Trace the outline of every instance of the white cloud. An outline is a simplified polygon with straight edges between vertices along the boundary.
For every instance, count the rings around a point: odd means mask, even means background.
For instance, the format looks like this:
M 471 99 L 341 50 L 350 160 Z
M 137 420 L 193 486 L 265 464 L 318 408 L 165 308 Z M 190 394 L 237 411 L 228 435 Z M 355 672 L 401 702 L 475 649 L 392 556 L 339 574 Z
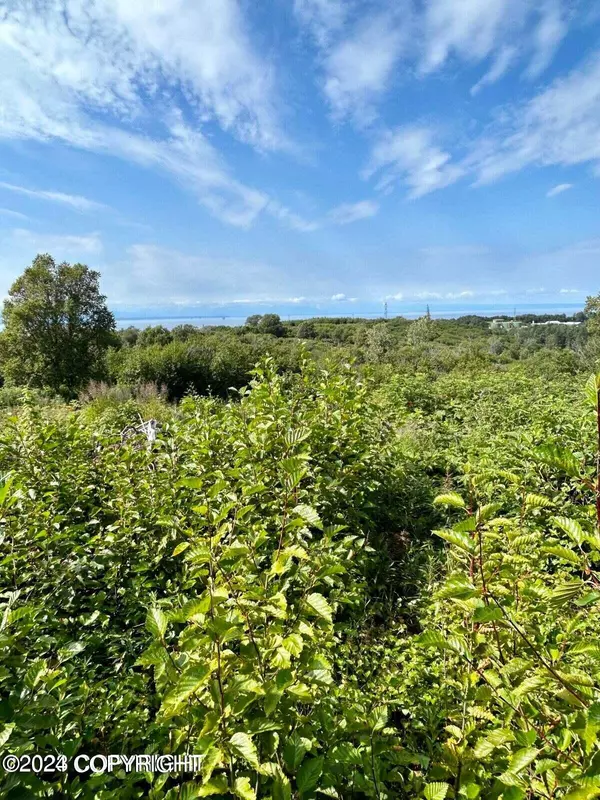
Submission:
M 0 208 L 0 215 L 6 216 L 17 219 L 26 220 L 30 218 L 28 216 L 20 212 L 5 208 Z
M 334 294 L 331 298 L 332 301 L 347 301 L 349 298 L 343 293 L 336 293 L 338 294 Z
M 389 190 L 398 179 L 406 184 L 412 199 L 452 184 L 463 176 L 471 176 L 475 186 L 492 183 L 507 175 L 532 166 L 566 166 L 588 163 L 600 174 L 600 49 L 584 64 L 525 102 L 497 110 L 495 122 L 489 126 L 485 134 L 475 139 L 466 146 L 466 154 L 453 154 L 437 145 L 434 130 L 422 125 L 408 126 L 385 132 L 373 146 L 371 157 L 363 176 L 367 178 L 379 172 L 381 176 L 377 185 L 379 190 Z M 548 197 L 570 188 L 571 184 L 560 184 L 549 192 Z
M 273 306 L 298 305 L 306 301 L 305 293 L 307 286 L 311 287 L 312 297 L 327 296 L 335 280 L 332 275 L 324 275 L 322 269 L 308 265 L 292 270 L 288 261 L 283 264 L 265 262 L 248 258 L 226 257 L 210 253 L 196 254 L 154 244 L 139 243 L 128 247 L 122 258 L 105 262 L 98 267 L 102 274 L 102 286 L 109 298 L 131 304 L 144 305 L 178 303 L 188 305 L 263 303 Z
M 81 149 L 112 155 L 165 172 L 191 190 L 212 214 L 227 223 L 247 228 L 269 201 L 264 194 L 237 181 L 200 128 L 211 120 L 243 141 L 262 149 L 288 147 L 287 137 L 280 133 L 273 108 L 274 92 L 271 68 L 253 50 L 236 0 L 159 0 L 149 5 L 141 0 L 49 0 L 33 5 L 27 0 L 16 0 L 0 21 L 0 139 L 56 141 Z M 182 92 L 189 106 L 186 120 L 178 109 Z M 54 194 L 45 198 L 68 204 L 68 195 Z M 74 200 L 74 204 L 85 205 L 85 198 Z M 151 127 L 152 136 L 142 132 Z
M 527 70 L 527 75 L 532 78 L 538 77 L 549 65 L 559 45 L 567 32 L 567 25 L 560 0 L 547 0 L 542 3 L 540 9 L 540 19 L 534 32 L 533 41 L 534 54 Z
M 581 290 L 575 289 L 560 289 L 560 294 L 581 294 Z
M 39 233 L 26 229 L 19 228 L 12 231 L 12 243 L 21 250 L 26 249 L 32 254 L 50 252 L 58 260 L 80 260 L 81 254 L 98 256 L 103 250 L 103 244 L 99 233 L 95 232 L 86 235 L 56 234 Z
M 370 123 L 374 117 L 373 103 L 388 89 L 393 70 L 400 56 L 408 34 L 407 27 L 400 24 L 397 18 L 388 12 L 361 20 L 349 36 L 340 41 L 328 51 L 325 61 L 324 91 L 335 115 L 340 118 L 351 115 L 362 124 Z
M 472 95 L 476 95 L 484 86 L 492 84 L 499 80 L 508 70 L 515 59 L 517 54 L 517 50 L 514 46 L 506 45 L 499 51 L 487 73 L 472 87 L 470 91 Z
M 569 183 L 564 183 L 556 185 L 552 188 L 546 193 L 546 197 L 550 198 L 562 193 L 572 188 L 573 188 L 573 184 Z
M 537 77 L 548 65 L 567 30 L 563 7 L 565 0 L 464 0 L 429 0 L 425 7 L 422 23 L 423 31 L 423 55 L 421 59 L 421 69 L 425 74 L 439 69 L 453 56 L 472 64 L 492 57 L 492 65 L 484 76 L 474 87 L 475 91 L 500 79 L 519 54 L 530 59 L 527 73 L 529 77 Z
M 388 300 L 392 299 L 400 301 L 404 299 L 404 294 L 401 292 L 396 292 L 398 293 L 387 295 L 386 295 L 385 299 Z
M 308 220 L 275 201 L 271 201 L 267 206 L 266 210 L 274 217 L 293 230 L 301 232 L 311 232 L 316 230 L 322 226 L 318 221 Z
M 82 196 L 66 194 L 60 192 L 41 190 L 34 190 L 24 187 L 4 182 L 0 182 L 0 188 L 36 199 L 46 200 L 69 206 L 79 211 L 93 211 L 105 209 L 105 205 L 88 199 Z
M 323 47 L 328 44 L 333 34 L 343 26 L 347 11 L 347 7 L 343 0 L 294 0 L 294 11 L 300 23 L 310 29 L 318 45 Z
M 10 11 L 5 13 L 0 30 L 3 70 L 15 75 L 15 62 L 21 58 L 40 77 L 69 97 L 128 119 L 144 113 L 144 94 L 169 96 L 169 84 L 180 88 L 196 108 L 200 120 L 208 116 L 244 140 L 263 147 L 276 147 L 283 144 L 274 118 L 272 69 L 252 47 L 237 0 L 159 0 L 150 4 L 142 0 L 50 0 L 33 4 L 27 0 L 15 0 Z
M 463 168 L 459 165 L 451 163 L 451 155 L 435 145 L 433 132 L 424 127 L 407 126 L 398 128 L 393 131 L 387 131 L 374 146 L 369 163 L 362 175 L 367 179 L 377 173 L 381 173 L 377 188 L 383 190 L 389 189 L 396 180 L 401 179 L 409 188 L 409 198 L 416 198 L 454 183 L 463 175 Z
M 471 290 L 464 290 L 459 292 L 449 292 L 444 296 L 448 299 L 460 299 L 471 298 L 475 296 L 475 292 Z
M 149 244 L 135 244 L 127 249 L 126 257 L 123 261 L 107 264 L 102 271 L 109 295 L 130 301 L 135 300 L 141 303 L 168 303 L 177 302 L 188 303 L 200 300 L 204 303 L 227 302 L 250 302 L 265 297 L 271 297 L 281 288 L 281 297 L 287 297 L 286 287 L 281 274 L 271 266 L 248 260 L 192 255 L 175 249 Z
M 557 79 L 546 89 L 524 104 L 506 109 L 502 118 L 485 137 L 475 143 L 470 154 L 463 163 L 464 167 L 475 174 L 477 184 L 489 183 L 505 175 L 529 166 L 570 165 L 588 162 L 600 163 L 600 50 L 581 67 L 572 71 L 567 77 Z
M 379 206 L 376 202 L 368 200 L 355 203 L 346 203 L 333 208 L 320 219 L 308 220 L 275 201 L 270 201 L 266 208 L 267 212 L 293 230 L 301 232 L 310 232 L 321 229 L 330 225 L 347 225 L 376 215 L 379 210 Z
M 375 216 L 379 210 L 379 204 L 373 201 L 367 200 L 351 204 L 342 204 L 331 210 L 328 215 L 328 219 L 336 225 L 344 225 Z

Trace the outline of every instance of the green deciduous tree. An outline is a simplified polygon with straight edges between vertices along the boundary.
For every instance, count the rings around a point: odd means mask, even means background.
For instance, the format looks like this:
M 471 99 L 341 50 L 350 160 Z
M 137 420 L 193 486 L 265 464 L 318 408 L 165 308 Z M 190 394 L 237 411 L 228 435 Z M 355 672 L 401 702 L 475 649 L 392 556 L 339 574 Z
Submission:
M 584 312 L 587 318 L 586 325 L 588 332 L 591 336 L 600 336 L 600 295 L 587 297 Z
M 82 264 L 56 263 L 49 254 L 39 255 L 11 287 L 2 312 L 4 330 L 0 338 L 0 351 L 3 373 L 9 383 L 49 388 L 70 395 L 90 380 L 102 376 L 105 351 L 114 340 L 115 321 L 99 288 L 99 273 Z
M 285 335 L 285 330 L 281 322 L 279 315 L 275 314 L 264 314 L 261 318 L 258 324 L 258 328 L 259 332 L 280 337 Z

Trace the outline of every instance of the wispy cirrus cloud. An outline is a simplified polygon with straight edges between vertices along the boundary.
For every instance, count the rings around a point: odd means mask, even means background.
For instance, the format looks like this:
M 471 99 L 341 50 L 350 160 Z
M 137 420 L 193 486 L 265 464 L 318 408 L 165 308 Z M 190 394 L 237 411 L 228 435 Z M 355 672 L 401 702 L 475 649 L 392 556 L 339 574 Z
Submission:
M 415 126 L 408 126 L 385 132 L 373 148 L 369 162 L 362 174 L 365 179 L 378 175 L 377 189 L 382 190 L 389 190 L 397 180 L 401 180 L 408 188 L 408 196 L 414 199 L 453 183 L 464 174 L 464 170 L 460 165 L 452 163 L 452 156 L 435 144 L 433 132 L 425 127 Z
M 0 59 L 4 67 L 0 76 L 0 139 L 59 142 L 73 147 L 111 155 L 164 172 L 191 190 L 212 214 L 227 223 L 247 228 L 268 203 L 265 194 L 237 180 L 201 128 L 212 120 L 226 132 L 259 149 L 285 149 L 289 144 L 276 119 L 272 69 L 253 49 L 237 0 L 174 0 L 168 8 L 135 0 L 50 0 L 34 5 L 26 0 L 15 0 L 0 21 Z M 81 210 L 92 209 L 83 197 L 70 203 Z M 185 118 L 179 109 L 183 95 L 193 122 Z M 53 193 L 45 198 L 69 204 L 69 196 Z
M 99 255 L 103 250 L 103 243 L 100 233 L 96 232 L 83 235 L 43 233 L 21 228 L 16 228 L 11 233 L 12 242 L 18 250 L 26 250 L 30 252 L 52 252 L 59 259 L 80 258 L 82 253 L 86 255 Z
M 78 211 L 86 212 L 103 210 L 108 208 L 104 204 L 96 202 L 82 196 L 67 194 L 61 192 L 35 189 L 31 189 L 21 186 L 0 181 L 0 188 L 8 191 L 26 196 L 35 199 L 53 202 L 71 207 Z
M 300 23 L 309 29 L 319 46 L 326 47 L 333 35 L 342 28 L 347 16 L 348 6 L 345 0 L 294 0 L 294 11 Z
M 476 86 L 478 90 L 502 77 L 510 66 L 515 64 L 518 56 L 529 61 L 525 72 L 531 77 L 537 77 L 548 65 L 568 29 L 565 0 L 494 0 L 484 3 L 479 0 L 464 0 L 458 3 L 453 0 L 429 0 L 423 10 L 423 50 L 420 62 L 421 71 L 425 74 L 438 70 L 453 56 L 471 64 L 492 59 L 492 65 Z
M 353 223 L 357 221 L 373 217 L 379 212 L 379 203 L 369 200 L 353 203 L 344 203 L 332 209 L 327 216 L 327 220 L 336 225 L 345 225 Z
M 377 189 L 388 192 L 397 183 L 403 183 L 407 188 L 409 198 L 416 198 L 450 185 L 464 177 L 469 178 L 475 187 L 490 184 L 508 175 L 531 167 L 568 166 L 589 163 L 600 175 L 600 49 L 566 76 L 555 79 L 550 85 L 526 101 L 504 107 L 497 120 L 488 126 L 484 134 L 453 148 L 451 143 L 441 144 L 441 136 L 434 126 L 416 124 L 382 132 L 373 144 L 369 161 L 362 174 L 367 180 L 378 174 Z M 548 192 L 549 198 L 570 188 L 573 184 L 565 183 L 556 186 Z
M 325 58 L 323 90 L 335 116 L 339 118 L 352 117 L 362 125 L 370 123 L 375 116 L 374 103 L 388 90 L 394 68 L 408 40 L 408 25 L 400 23 L 399 14 L 386 11 L 360 20 L 346 38 L 343 38 L 330 48 Z
M 503 176 L 530 166 L 569 165 L 587 163 L 600 163 L 600 51 L 596 51 L 582 66 L 575 69 L 565 77 L 558 78 L 548 87 L 526 102 L 506 109 L 503 118 L 488 131 L 487 135 L 474 143 L 465 162 L 466 168 L 475 175 L 477 185 L 489 183 Z
M 573 188 L 573 184 L 569 183 L 563 183 L 557 185 L 553 187 L 546 193 L 546 197 L 551 198 L 560 194 L 572 188 Z
M 22 220 L 26 220 L 30 218 L 28 216 L 20 212 L 15 211 L 11 209 L 4 208 L 0 208 L 0 215 L 12 218 Z
M 173 94 L 171 86 L 183 90 L 201 120 L 209 116 L 244 141 L 266 148 L 283 146 L 284 138 L 277 124 L 274 100 L 273 70 L 254 48 L 239 3 L 235 0 L 175 0 L 169 3 L 147 3 L 142 0 L 49 0 L 34 4 L 26 0 L 15 0 L 4 14 L 0 28 L 0 41 L 8 75 L 17 79 L 23 62 L 43 80 L 72 101 L 82 101 L 98 109 L 110 112 L 124 120 L 144 116 L 147 96 L 162 91 L 168 106 Z

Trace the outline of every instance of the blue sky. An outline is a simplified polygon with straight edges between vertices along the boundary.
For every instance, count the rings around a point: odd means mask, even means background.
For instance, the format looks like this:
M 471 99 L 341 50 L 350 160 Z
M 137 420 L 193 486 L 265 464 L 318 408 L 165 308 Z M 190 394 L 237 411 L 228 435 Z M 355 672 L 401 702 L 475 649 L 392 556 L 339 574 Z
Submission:
M 224 0 L 5 0 L 0 5 L 0 290 L 3 294 L 37 252 L 50 252 L 57 258 L 85 262 L 102 272 L 102 285 L 112 307 L 240 308 L 274 307 L 288 312 L 308 307 L 347 313 L 388 302 L 391 312 L 408 304 L 581 303 L 600 287 L 600 6 L 579 0 Z

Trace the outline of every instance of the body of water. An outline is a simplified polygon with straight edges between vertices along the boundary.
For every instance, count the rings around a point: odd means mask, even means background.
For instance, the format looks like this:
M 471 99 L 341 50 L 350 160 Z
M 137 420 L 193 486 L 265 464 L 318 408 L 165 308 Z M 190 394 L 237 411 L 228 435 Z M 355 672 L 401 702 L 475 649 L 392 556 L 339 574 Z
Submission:
M 535 314 L 543 315 L 554 314 L 563 314 L 572 315 L 583 309 L 581 304 L 546 304 L 502 305 L 430 305 L 431 318 L 450 319 L 470 315 L 489 317 L 512 315 Z M 238 326 L 244 324 L 249 314 L 244 316 L 222 315 L 190 315 L 181 317 L 158 313 L 152 314 L 151 309 L 144 313 L 141 309 L 135 313 L 115 312 L 117 327 L 121 329 L 131 327 L 142 328 L 161 325 L 169 330 L 179 325 L 189 324 L 202 328 L 213 326 Z M 315 311 L 295 314 L 282 312 L 280 316 L 283 321 L 291 320 L 308 319 L 316 317 L 349 317 L 359 319 L 383 318 L 384 314 L 383 309 L 362 311 L 355 309 L 346 309 L 336 313 Z M 415 319 L 424 315 L 427 307 L 422 304 L 408 304 L 403 309 L 388 309 L 388 318 L 401 316 L 410 319 Z M 251 313 L 278 313 L 260 310 Z

